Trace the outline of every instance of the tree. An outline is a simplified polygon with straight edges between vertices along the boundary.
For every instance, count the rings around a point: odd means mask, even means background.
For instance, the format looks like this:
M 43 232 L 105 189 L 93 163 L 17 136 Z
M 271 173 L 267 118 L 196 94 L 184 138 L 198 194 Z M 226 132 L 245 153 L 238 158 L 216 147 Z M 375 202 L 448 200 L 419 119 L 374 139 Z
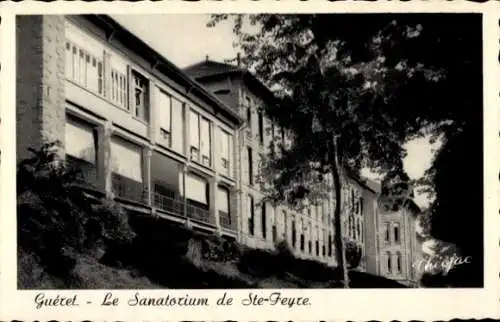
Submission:
M 341 192 L 344 178 L 348 175 L 356 177 L 363 165 L 397 180 L 405 180 L 402 162 L 405 153 L 402 144 L 415 137 L 431 133 L 434 139 L 441 136 L 449 136 L 461 131 L 470 116 L 470 110 L 478 103 L 475 96 L 466 94 L 481 89 L 481 84 L 464 84 L 468 72 L 476 68 L 476 47 L 469 46 L 477 30 L 465 30 L 466 22 L 480 23 L 480 17 L 472 15 L 391 14 L 377 15 L 330 15 L 322 14 L 300 15 L 259 14 L 255 15 L 234 15 L 233 29 L 243 54 L 241 61 L 276 93 L 276 105 L 266 105 L 265 111 L 274 122 L 292 133 L 293 144 L 279 154 L 272 155 L 265 166 L 272 189 L 271 199 L 294 204 L 299 200 L 315 198 L 314 183 L 322 182 L 326 174 L 332 173 L 336 204 L 334 215 L 336 258 L 343 275 L 344 287 L 348 286 L 341 222 Z M 214 15 L 208 25 L 213 26 L 230 16 Z

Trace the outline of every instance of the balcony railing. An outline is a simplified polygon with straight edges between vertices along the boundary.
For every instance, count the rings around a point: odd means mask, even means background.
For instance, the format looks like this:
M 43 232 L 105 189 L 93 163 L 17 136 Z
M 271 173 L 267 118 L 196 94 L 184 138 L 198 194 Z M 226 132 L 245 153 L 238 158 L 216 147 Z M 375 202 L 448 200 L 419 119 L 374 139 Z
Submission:
M 230 214 L 223 211 L 219 211 L 219 221 L 222 228 L 233 230 L 235 229 L 234 227 L 234 223 L 232 219 Z
M 213 218 L 211 218 L 209 209 L 204 209 L 198 206 L 191 204 L 188 203 L 187 208 L 187 212 L 188 218 L 201 222 L 213 224 Z
M 174 215 L 183 216 L 184 204 L 182 199 L 169 197 L 162 194 L 156 192 L 154 195 L 154 206 L 162 210 L 173 214 Z
M 184 213 L 184 200 L 179 198 L 173 198 L 157 192 L 154 195 L 154 206 L 161 210 L 177 216 L 186 217 L 201 222 L 212 224 L 214 223 L 214 218 L 210 215 L 210 211 L 199 206 L 192 204 L 188 202 L 186 206 L 187 216 Z
M 126 199 L 137 202 L 144 203 L 147 199 L 146 200 L 147 193 L 142 183 L 128 178 L 115 173 L 112 173 L 112 186 L 115 196 L 121 198 Z

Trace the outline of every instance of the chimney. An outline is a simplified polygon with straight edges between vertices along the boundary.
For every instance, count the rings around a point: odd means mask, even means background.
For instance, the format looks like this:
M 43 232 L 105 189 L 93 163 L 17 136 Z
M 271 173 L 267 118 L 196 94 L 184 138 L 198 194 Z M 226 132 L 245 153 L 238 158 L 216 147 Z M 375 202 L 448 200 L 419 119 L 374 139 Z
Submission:
M 207 55 L 205 56 L 207 63 L 209 60 L 209 55 Z

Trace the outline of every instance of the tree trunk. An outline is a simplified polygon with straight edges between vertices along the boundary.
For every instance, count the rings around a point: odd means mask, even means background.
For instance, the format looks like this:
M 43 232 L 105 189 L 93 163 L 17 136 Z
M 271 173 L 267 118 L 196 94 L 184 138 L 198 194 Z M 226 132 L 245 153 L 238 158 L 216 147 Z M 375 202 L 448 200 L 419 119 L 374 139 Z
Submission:
M 342 185 L 340 175 L 337 138 L 336 135 L 329 146 L 328 157 L 332 170 L 334 189 L 335 196 L 334 223 L 334 235 L 335 251 L 338 268 L 340 270 L 343 281 L 343 288 L 349 288 L 349 279 L 346 261 L 345 246 L 343 238 L 341 214 L 341 191 Z

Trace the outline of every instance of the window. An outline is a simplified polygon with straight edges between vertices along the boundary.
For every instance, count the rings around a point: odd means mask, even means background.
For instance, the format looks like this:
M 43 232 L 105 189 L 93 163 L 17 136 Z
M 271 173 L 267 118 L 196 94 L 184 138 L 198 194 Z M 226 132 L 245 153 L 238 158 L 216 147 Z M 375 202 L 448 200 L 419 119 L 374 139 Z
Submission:
M 209 186 L 207 181 L 203 178 L 194 174 L 188 173 L 185 178 L 186 189 L 186 198 L 190 201 L 194 202 L 197 205 L 202 205 L 208 208 L 209 202 Z M 181 191 L 184 189 L 180 189 Z
M 357 238 L 360 239 L 361 239 L 361 228 L 360 219 L 358 218 L 356 218 L 356 226 Z
M 219 213 L 219 217 L 220 223 L 222 227 L 228 227 L 231 225 L 230 206 L 229 190 L 225 187 L 219 186 L 217 191 L 216 200 L 216 205 Z
M 230 175 L 230 151 L 232 144 L 232 136 L 226 132 L 224 130 L 220 129 L 220 138 L 219 142 L 220 152 L 220 168 L 222 173 L 228 175 Z
M 252 118 L 251 103 L 251 99 L 247 96 L 245 97 L 246 105 L 246 117 L 248 125 L 249 130 L 251 131 L 252 125 Z
M 199 121 L 199 117 L 198 113 L 197 113 L 192 110 L 190 110 L 189 120 L 190 142 L 190 159 L 199 162 L 200 144 L 200 134 Z
M 261 207 L 261 222 L 262 236 L 265 240 L 267 236 L 267 224 L 266 207 L 266 203 L 264 202 L 262 202 Z
M 310 239 L 308 242 L 308 248 L 309 254 L 312 254 L 312 243 Z
M 248 215 L 249 213 L 248 224 L 248 228 L 249 234 L 253 236 L 254 234 L 254 228 L 255 216 L 254 218 L 255 212 L 254 214 L 255 211 L 254 207 L 255 207 L 254 203 L 254 199 L 252 196 L 248 196 L 248 202 L 249 210 Z
M 67 41 L 66 44 L 66 57 L 65 72 L 66 78 L 86 88 L 95 93 L 102 95 L 103 93 L 103 62 L 102 57 L 94 55 L 71 42 Z
M 399 224 L 397 223 L 395 223 L 393 228 L 394 232 L 394 241 L 395 243 L 399 243 L 400 241 L 400 236 L 399 232 L 400 232 L 399 228 Z
M 144 202 L 146 195 L 144 194 L 142 160 L 142 148 L 139 146 L 114 136 L 111 141 L 111 159 L 112 181 L 113 192 L 114 192 L 116 196 L 138 202 Z
M 67 117 L 65 128 L 65 150 L 67 155 L 94 165 L 96 164 L 96 148 L 97 150 L 96 141 L 96 134 L 91 125 L 83 122 L 78 122 L 72 118 Z
M 390 252 L 386 252 L 386 257 L 387 263 L 386 261 L 387 267 L 386 265 L 387 272 L 391 273 L 392 271 L 392 263 L 391 254 Z
M 295 248 L 296 246 L 296 228 L 295 219 L 292 219 L 292 248 Z
M 142 182 L 142 152 L 140 147 L 123 139 L 115 137 L 111 141 L 111 153 L 112 171 L 119 175 L 137 182 Z
M 399 252 L 397 252 L 396 256 L 397 272 L 400 273 L 401 273 L 402 269 L 402 262 L 401 253 Z
M 76 167 L 81 171 L 82 179 L 88 183 L 93 184 L 96 182 L 97 176 L 97 170 L 96 166 L 97 162 L 97 132 L 92 125 L 82 122 L 77 121 L 72 118 L 68 117 L 65 126 L 65 149 L 68 163 Z
M 329 234 L 328 239 L 328 256 L 331 257 L 333 252 L 332 245 L 332 236 L 333 235 Z
M 210 128 L 210 124 L 208 120 L 204 118 L 200 118 L 200 133 L 201 135 L 200 140 L 201 148 L 202 164 L 208 167 L 211 165 L 211 150 L 210 146 L 211 142 Z
M 110 82 L 111 80 L 109 97 L 113 102 L 121 107 L 125 108 L 129 111 L 129 106 L 127 102 L 127 80 L 126 75 L 115 68 L 111 68 L 111 73 Z M 138 110 L 136 105 L 136 116 L 144 120 L 147 120 L 146 115 L 138 114 L 138 112 L 142 113 L 146 113 L 145 100 L 146 83 L 142 77 L 138 73 L 137 76 L 132 76 L 134 77 L 134 81 L 143 82 L 141 90 L 144 92 L 141 98 L 141 105 L 145 105 Z
M 171 144 L 171 148 L 175 151 L 179 153 L 184 154 L 184 123 L 185 125 L 184 116 L 184 104 L 180 101 L 172 97 L 171 100 Z
M 171 147 L 172 141 L 172 98 L 168 95 L 162 91 L 157 91 L 159 92 L 157 101 L 158 111 L 159 116 L 158 116 L 160 128 L 160 134 L 159 141 L 168 147 Z
M 385 240 L 386 242 L 390 242 L 390 223 L 386 222 L 385 225 Z
M 272 238 L 273 242 L 276 242 L 277 238 L 277 228 L 275 224 L 273 224 L 272 229 Z
M 254 181 L 253 166 L 253 152 L 251 147 L 247 147 L 248 161 L 248 181 L 249 185 L 253 185 Z
M 305 246 L 305 237 L 303 233 L 301 233 L 300 238 L 300 249 L 303 253 Z
M 316 252 L 316 256 L 319 256 L 319 242 L 317 239 L 315 243 Z
M 210 124 L 208 120 L 202 117 L 197 113 L 192 110 L 190 112 L 190 156 L 191 160 L 198 162 L 206 166 L 211 166 L 211 157 L 210 159 L 211 150 L 210 146 L 211 142 L 210 128 Z
M 148 107 L 148 91 L 147 93 L 148 85 L 147 86 L 148 80 L 137 72 L 133 71 L 132 73 L 133 99 L 134 115 L 140 119 L 148 122 L 149 105 Z M 115 81 L 118 87 L 122 85 L 117 75 Z M 115 95 L 119 96 L 121 92 L 118 90 Z
M 259 140 L 260 144 L 264 145 L 264 121 L 263 112 L 261 111 L 259 111 L 258 116 L 258 122 L 259 136 Z

